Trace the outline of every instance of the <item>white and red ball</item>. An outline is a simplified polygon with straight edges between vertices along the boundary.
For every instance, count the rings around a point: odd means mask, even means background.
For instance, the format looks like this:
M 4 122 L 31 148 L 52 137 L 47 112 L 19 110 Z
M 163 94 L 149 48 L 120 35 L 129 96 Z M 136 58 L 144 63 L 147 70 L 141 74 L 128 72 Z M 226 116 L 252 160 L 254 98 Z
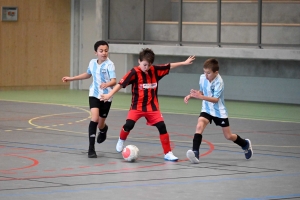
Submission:
M 122 155 L 124 159 L 125 160 L 129 162 L 134 162 L 138 159 L 139 153 L 139 149 L 134 145 L 128 145 L 123 149 L 122 154 Z

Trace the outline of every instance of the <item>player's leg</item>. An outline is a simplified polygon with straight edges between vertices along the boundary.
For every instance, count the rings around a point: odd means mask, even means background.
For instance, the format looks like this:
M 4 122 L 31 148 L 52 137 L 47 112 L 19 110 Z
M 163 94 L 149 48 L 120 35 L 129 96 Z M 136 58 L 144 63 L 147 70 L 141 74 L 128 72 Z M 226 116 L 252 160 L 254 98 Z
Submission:
M 251 145 L 251 141 L 248 139 L 244 139 L 239 136 L 240 135 L 234 134 L 232 133 L 230 127 L 228 122 L 228 126 L 224 125 L 220 125 L 226 127 L 222 127 L 223 132 L 224 136 L 227 140 L 231 140 L 232 141 L 241 147 L 244 151 L 246 159 L 250 159 L 253 154 L 252 146 Z
M 97 129 L 99 117 L 99 110 L 98 105 L 97 105 L 99 100 L 98 99 L 93 97 L 89 97 L 89 101 L 91 112 L 91 119 L 88 130 L 89 136 L 89 144 L 88 157 L 91 158 L 97 158 L 97 155 L 95 151 L 95 141 Z
M 131 130 L 132 130 L 136 122 L 130 119 L 127 119 L 125 124 L 123 126 L 120 132 L 120 134 L 116 147 L 117 152 L 122 152 L 124 148 L 124 143 Z
M 116 147 L 117 152 L 122 152 L 124 147 L 124 143 L 131 130 L 132 130 L 136 122 L 142 115 L 142 113 L 138 111 L 134 110 L 130 110 L 128 113 L 127 117 L 126 122 L 123 126 L 120 132 L 120 134 Z
M 99 132 L 97 138 L 97 142 L 100 143 L 104 142 L 106 140 L 108 127 L 106 123 L 105 122 L 106 119 L 110 110 L 111 104 L 111 102 L 108 102 L 100 101 L 99 118 L 98 123 L 98 127 L 100 131 Z
M 149 112 L 145 112 L 145 117 L 147 121 L 147 125 L 156 126 L 158 130 L 160 135 L 160 139 L 164 154 L 164 159 L 170 161 L 176 161 L 179 159 L 175 156 L 174 156 L 171 150 L 170 139 L 163 117 L 160 111 L 153 111 Z
M 158 130 L 159 131 L 161 144 L 164 152 L 164 159 L 170 161 L 177 161 L 178 159 L 179 158 L 173 155 L 171 148 L 169 135 L 167 131 L 166 126 L 164 121 L 160 121 L 160 122 L 154 124 L 154 126 L 156 126 Z
M 199 163 L 200 150 L 200 146 L 202 142 L 202 134 L 207 125 L 211 122 L 211 117 L 206 115 L 206 113 L 201 113 L 198 119 L 198 121 L 196 127 L 195 134 L 194 134 L 192 150 L 188 150 L 186 154 L 188 159 L 190 160 L 190 162 L 195 164 Z

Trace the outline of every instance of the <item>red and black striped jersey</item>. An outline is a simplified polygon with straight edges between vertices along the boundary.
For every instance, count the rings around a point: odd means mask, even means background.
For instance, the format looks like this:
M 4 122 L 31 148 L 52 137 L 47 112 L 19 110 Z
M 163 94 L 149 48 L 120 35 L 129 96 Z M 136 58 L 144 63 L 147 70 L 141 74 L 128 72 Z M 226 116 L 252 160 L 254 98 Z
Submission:
M 149 111 L 155 111 L 159 110 L 159 106 L 157 94 L 158 88 L 158 81 L 170 72 L 170 64 L 166 64 L 164 65 L 154 65 L 150 67 L 147 73 L 143 72 L 138 66 L 133 68 L 129 71 L 123 77 L 118 83 L 124 88 L 131 84 L 132 86 L 132 100 L 130 110 Z

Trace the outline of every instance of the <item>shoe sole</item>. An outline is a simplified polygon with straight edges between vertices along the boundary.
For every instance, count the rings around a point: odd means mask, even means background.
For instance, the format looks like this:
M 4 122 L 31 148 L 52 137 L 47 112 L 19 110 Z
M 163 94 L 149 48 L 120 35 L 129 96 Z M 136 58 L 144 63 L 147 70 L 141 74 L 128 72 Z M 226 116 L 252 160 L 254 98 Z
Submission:
M 168 159 L 164 158 L 165 161 L 170 161 L 174 162 L 178 161 L 178 158 L 173 160 Z
M 120 153 L 124 150 L 119 151 L 116 149 L 117 152 Z
M 246 158 L 246 159 L 250 159 L 253 155 L 254 154 L 253 151 L 251 143 L 252 142 L 248 139 L 244 139 L 248 141 L 249 145 L 249 149 L 251 150 L 252 154 L 250 158 Z
M 199 161 L 195 156 L 194 152 L 192 150 L 188 150 L 186 154 L 187 158 L 189 159 L 191 163 L 196 164 L 200 163 L 199 162 Z
M 88 158 L 97 158 L 97 155 L 95 154 L 93 155 L 88 155 Z

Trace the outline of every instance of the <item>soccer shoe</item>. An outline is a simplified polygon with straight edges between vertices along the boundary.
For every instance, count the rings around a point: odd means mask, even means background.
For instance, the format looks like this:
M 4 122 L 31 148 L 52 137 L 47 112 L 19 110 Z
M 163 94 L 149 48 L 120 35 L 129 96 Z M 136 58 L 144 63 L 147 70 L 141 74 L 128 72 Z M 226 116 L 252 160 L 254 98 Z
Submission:
M 246 147 L 243 148 L 245 156 L 246 159 L 250 159 L 252 157 L 253 153 L 252 146 L 251 145 L 251 141 L 249 139 L 245 139 L 247 143 L 248 143 Z
M 88 158 L 97 158 L 97 155 L 94 149 L 89 149 L 88 154 Z
M 116 151 L 120 153 L 123 151 L 124 147 L 124 141 L 126 140 L 123 140 L 119 138 L 119 139 L 116 146 Z
M 105 126 L 102 130 L 104 131 L 100 131 L 98 134 L 97 139 L 97 143 L 99 143 L 99 144 L 105 141 L 106 139 L 107 132 L 108 128 L 108 127 L 105 123 Z
M 199 162 L 199 152 L 190 150 L 188 150 L 186 154 L 187 158 L 189 159 L 191 163 L 196 164 L 200 163 Z
M 165 153 L 164 160 L 171 161 L 177 161 L 178 159 L 178 158 L 174 156 L 172 152 L 171 151 L 169 152 L 166 154 Z

